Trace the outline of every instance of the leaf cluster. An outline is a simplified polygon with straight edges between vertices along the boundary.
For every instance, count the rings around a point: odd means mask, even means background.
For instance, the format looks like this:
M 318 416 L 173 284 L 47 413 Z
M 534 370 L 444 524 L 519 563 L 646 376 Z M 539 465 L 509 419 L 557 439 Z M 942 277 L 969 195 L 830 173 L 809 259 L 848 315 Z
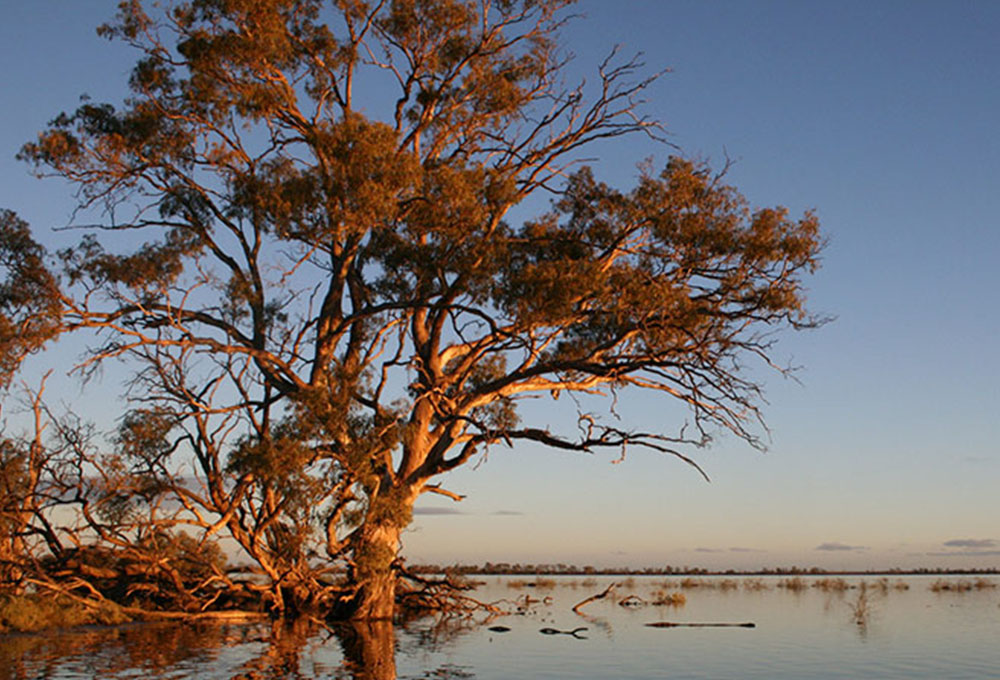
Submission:
M 0 387 L 8 386 L 13 374 L 26 356 L 37 351 L 60 330 L 62 322 L 62 307 L 58 279 L 47 266 L 45 249 L 34 240 L 28 225 L 10 210 L 0 210 Z

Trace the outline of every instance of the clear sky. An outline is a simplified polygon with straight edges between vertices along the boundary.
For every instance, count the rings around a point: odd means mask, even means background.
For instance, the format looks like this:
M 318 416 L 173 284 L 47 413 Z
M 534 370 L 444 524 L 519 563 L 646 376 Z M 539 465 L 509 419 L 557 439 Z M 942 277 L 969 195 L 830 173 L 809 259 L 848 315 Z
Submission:
M 616 466 L 612 456 L 590 456 L 523 447 L 494 449 L 482 465 L 453 473 L 445 486 L 469 497 L 458 505 L 439 497 L 423 499 L 403 550 L 412 562 L 557 562 L 603 565 L 663 565 L 749 568 L 778 565 L 830 567 L 1000 566 L 1000 178 L 1000 2 L 897 2 L 585 0 L 577 7 L 583 17 L 564 30 L 565 43 L 577 56 L 572 77 L 586 75 L 616 43 L 627 53 L 642 51 L 650 70 L 672 69 L 650 92 L 647 111 L 662 120 L 683 153 L 720 164 L 726 156 L 736 161 L 729 177 L 755 205 L 785 204 L 795 213 L 816 208 L 830 242 L 821 272 L 809 282 L 811 307 L 837 319 L 819 331 L 784 336 L 777 357 L 803 366 L 798 383 L 769 375 L 766 414 L 773 438 L 766 455 L 726 436 L 695 456 L 713 479 L 708 484 L 687 466 L 637 450 Z M 70 191 L 56 180 L 36 181 L 12 156 L 58 111 L 74 108 L 79 94 L 112 101 L 120 99 L 134 55 L 95 36 L 94 27 L 113 13 L 112 0 L 0 2 L 0 207 L 13 208 L 42 232 L 65 222 L 73 205 Z M 598 178 L 627 187 L 636 176 L 635 163 L 649 156 L 662 162 L 670 151 L 637 138 L 596 149 Z M 637 427 L 681 423 L 684 412 L 639 395 L 622 402 L 622 418 Z M 94 417 L 108 417 L 108 400 L 65 382 L 64 400 L 85 405 Z M 569 414 L 539 402 L 531 418 L 554 421 Z

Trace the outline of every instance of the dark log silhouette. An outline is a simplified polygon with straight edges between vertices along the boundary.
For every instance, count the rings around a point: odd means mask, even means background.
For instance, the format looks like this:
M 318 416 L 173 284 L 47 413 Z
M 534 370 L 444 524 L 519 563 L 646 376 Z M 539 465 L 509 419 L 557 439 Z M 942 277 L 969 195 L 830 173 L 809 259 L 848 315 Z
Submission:
M 736 623 L 699 623 L 677 622 L 663 622 L 655 622 L 644 624 L 648 627 L 659 628 L 675 628 L 680 627 L 703 628 L 737 627 L 742 628 L 755 628 L 756 624 L 752 622 Z

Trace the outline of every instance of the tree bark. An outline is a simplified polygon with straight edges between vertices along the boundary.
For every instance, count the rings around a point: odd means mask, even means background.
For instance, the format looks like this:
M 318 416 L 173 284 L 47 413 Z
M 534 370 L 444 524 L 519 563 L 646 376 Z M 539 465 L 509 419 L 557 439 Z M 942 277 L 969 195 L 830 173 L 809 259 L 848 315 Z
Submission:
M 398 575 L 392 567 L 400 546 L 401 527 L 391 524 L 377 524 L 372 526 L 363 526 L 357 538 L 352 579 L 357 589 L 348 604 L 345 618 L 357 620 L 392 620 L 395 612 L 395 602 L 396 586 Z

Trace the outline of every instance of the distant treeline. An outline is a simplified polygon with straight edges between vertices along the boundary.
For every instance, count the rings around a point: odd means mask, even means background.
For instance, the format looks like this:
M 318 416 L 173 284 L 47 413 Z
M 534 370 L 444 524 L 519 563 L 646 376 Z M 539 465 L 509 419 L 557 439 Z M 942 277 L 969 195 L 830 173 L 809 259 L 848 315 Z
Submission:
M 1000 569 L 995 567 L 983 568 L 945 568 L 941 567 L 908 569 L 896 568 L 880 570 L 827 570 L 816 566 L 805 568 L 796 566 L 767 568 L 756 570 L 717 570 L 685 566 L 670 566 L 637 568 L 633 567 L 595 567 L 591 565 L 580 566 L 569 564 L 519 564 L 487 562 L 481 565 L 456 564 L 452 565 L 424 564 L 407 566 L 411 573 L 438 574 L 444 573 L 468 575 L 581 575 L 676 575 L 684 576 L 703 575 L 735 576 L 804 575 L 866 576 L 871 575 L 941 575 L 1000 574 Z

